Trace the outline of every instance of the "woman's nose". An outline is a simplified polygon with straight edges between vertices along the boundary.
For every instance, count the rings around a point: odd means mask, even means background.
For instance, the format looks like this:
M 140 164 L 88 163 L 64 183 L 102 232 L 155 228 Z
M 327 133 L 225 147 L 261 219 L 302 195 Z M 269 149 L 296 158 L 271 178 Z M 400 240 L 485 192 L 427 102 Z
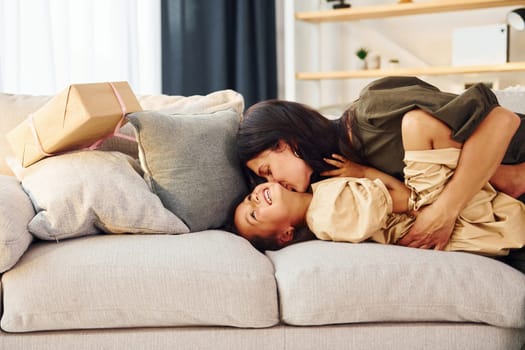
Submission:
M 266 176 L 266 180 L 269 182 L 276 182 L 274 176 L 271 174 Z
M 290 191 L 293 191 L 292 187 L 287 184 L 288 183 L 283 182 L 279 182 L 280 185 Z

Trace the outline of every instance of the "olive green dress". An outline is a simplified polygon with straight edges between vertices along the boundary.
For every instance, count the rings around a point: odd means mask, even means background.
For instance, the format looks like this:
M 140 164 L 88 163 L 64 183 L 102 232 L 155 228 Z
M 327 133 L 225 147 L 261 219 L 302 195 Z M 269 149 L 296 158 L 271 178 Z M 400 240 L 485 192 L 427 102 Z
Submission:
M 482 84 L 477 84 L 468 89 L 460 95 L 440 91 L 439 89 L 415 77 L 386 77 L 372 82 L 361 91 L 359 98 L 350 105 L 348 112 L 351 119 L 354 148 L 370 165 L 391 175 L 403 181 L 403 160 L 404 152 L 402 144 L 401 127 L 401 120 L 406 112 L 418 108 L 431 114 L 448 125 L 453 130 L 452 138 L 456 141 L 463 143 L 492 109 L 499 105 L 496 97 L 490 89 Z M 522 123 L 507 151 L 503 162 L 508 164 L 519 163 L 525 161 L 525 123 Z M 523 121 L 525 116 L 521 115 Z

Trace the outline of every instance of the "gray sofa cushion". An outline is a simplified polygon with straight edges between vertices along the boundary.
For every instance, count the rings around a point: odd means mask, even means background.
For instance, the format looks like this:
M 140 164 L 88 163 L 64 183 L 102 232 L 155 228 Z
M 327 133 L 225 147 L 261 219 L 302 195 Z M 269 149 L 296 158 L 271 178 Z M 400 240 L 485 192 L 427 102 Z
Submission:
M 23 190 L 19 182 L 15 177 L 0 175 L 0 274 L 13 266 L 25 252 L 32 240 L 32 236 L 28 231 L 27 226 L 30 220 L 34 217 L 35 213 L 30 200 Z
M 504 90 L 495 90 L 494 92 L 497 98 L 499 103 L 504 107 L 509 109 L 515 112 L 525 114 L 525 87 L 510 87 Z
M 173 114 L 169 115 L 156 112 L 138 112 L 127 115 L 129 122 L 136 127 L 141 165 L 153 190 L 160 198 L 165 206 L 183 220 L 192 231 L 223 227 L 228 221 L 230 212 L 241 196 L 247 194 L 247 186 L 243 177 L 241 165 L 236 152 L 236 136 L 241 115 L 231 109 L 207 114 Z
M 91 236 L 57 243 L 45 242 L 35 244 L 23 257 L 15 267 L 2 276 L 5 309 L 1 322 L 2 329 L 9 332 L 24 332 L 42 330 L 164 326 L 216 325 L 253 328 L 274 326 L 278 321 L 277 293 L 272 264 L 265 256 L 257 251 L 245 240 L 231 233 L 220 231 L 207 231 L 182 235 L 121 235 Z
M 502 327 L 525 328 L 525 275 L 514 269 L 494 259 L 467 253 L 434 251 L 371 243 L 356 244 L 318 241 L 311 241 L 290 246 L 275 252 L 267 252 L 275 267 L 279 293 L 282 321 L 292 325 L 312 325 L 366 322 L 425 321 L 479 322 Z

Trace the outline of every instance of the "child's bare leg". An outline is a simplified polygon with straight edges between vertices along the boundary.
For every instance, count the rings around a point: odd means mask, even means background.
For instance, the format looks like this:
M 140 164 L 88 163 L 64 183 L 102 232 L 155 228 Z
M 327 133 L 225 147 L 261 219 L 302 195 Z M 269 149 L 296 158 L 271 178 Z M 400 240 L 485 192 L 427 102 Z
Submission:
M 525 163 L 519 163 L 521 164 L 509 165 L 500 165 L 490 180 L 490 182 L 496 189 L 509 195 L 516 198 L 520 196 L 525 193 Z

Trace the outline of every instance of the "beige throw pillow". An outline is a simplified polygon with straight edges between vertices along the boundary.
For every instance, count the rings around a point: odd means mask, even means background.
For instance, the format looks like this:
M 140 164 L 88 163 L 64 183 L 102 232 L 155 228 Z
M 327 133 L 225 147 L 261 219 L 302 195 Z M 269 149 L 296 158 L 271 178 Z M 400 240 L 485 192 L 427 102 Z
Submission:
M 160 233 L 175 234 L 188 232 L 187 226 L 176 216 L 165 208 L 158 197 L 151 192 L 140 173 L 140 167 L 137 161 L 126 155 L 118 152 L 90 151 L 78 151 L 44 159 L 25 169 L 22 175 L 22 186 L 30 197 L 37 212 L 36 216 L 29 222 L 29 231 L 41 239 L 54 240 L 90 235 L 103 232 L 110 233 Z
M 20 186 L 20 182 L 14 177 L 0 175 L 0 274 L 10 268 L 17 262 L 27 249 L 32 240 L 32 236 L 28 231 L 27 226 L 31 219 L 34 217 L 35 213 L 31 202 Z

